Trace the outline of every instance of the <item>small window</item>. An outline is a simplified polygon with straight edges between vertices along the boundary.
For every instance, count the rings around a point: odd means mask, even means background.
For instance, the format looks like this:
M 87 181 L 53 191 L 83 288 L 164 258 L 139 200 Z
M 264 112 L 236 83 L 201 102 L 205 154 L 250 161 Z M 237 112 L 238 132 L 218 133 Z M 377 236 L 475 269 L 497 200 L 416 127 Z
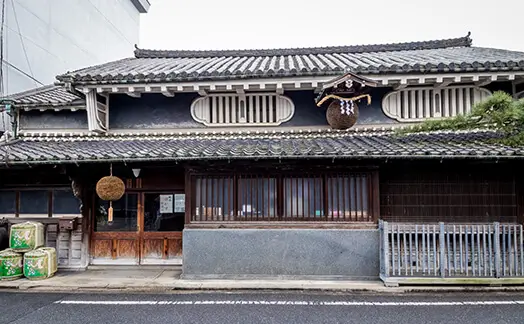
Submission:
M 74 195 L 71 189 L 64 189 L 62 190 L 58 189 L 53 191 L 53 215 L 73 215 L 80 214 L 80 201 Z
M 0 215 L 7 215 L 11 214 L 12 215 L 16 214 L 16 192 L 14 191 L 0 191 Z
M 243 95 L 237 94 L 213 94 L 196 99 L 191 106 L 191 113 L 194 120 L 207 126 L 218 126 L 222 127 L 227 126 L 247 125 L 262 126 L 276 126 L 290 120 L 294 113 L 294 104 L 289 98 L 273 93 L 256 93 Z
M 33 215 L 42 214 L 48 215 L 49 211 L 49 190 L 25 190 L 20 192 L 20 214 L 29 214 Z
M 95 232 L 137 232 L 138 200 L 138 193 L 127 193 L 120 199 L 113 202 L 113 223 L 108 222 L 109 201 L 103 201 L 98 198 L 95 203 L 95 208 L 94 212 L 95 216 Z

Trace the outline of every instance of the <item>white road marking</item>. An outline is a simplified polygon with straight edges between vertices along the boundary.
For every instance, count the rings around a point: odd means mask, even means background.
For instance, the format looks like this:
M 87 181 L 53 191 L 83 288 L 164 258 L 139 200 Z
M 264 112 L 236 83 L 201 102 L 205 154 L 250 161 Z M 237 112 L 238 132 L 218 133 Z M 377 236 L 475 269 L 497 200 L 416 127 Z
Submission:
M 62 300 L 60 301 L 55 301 L 55 304 L 80 305 L 263 305 L 280 306 L 284 305 L 299 306 L 473 306 L 496 305 L 524 305 L 524 300 L 506 301 L 461 301 L 439 302 L 379 302 L 357 301 L 278 301 L 256 300 L 212 300 L 190 301 L 99 301 L 77 300 Z

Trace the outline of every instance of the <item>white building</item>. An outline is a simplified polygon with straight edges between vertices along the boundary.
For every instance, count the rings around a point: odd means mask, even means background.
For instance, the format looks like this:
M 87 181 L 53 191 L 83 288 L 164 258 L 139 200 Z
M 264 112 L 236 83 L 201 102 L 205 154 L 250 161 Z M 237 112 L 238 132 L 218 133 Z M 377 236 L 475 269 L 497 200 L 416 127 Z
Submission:
M 6 96 L 56 82 L 55 76 L 63 72 L 122 58 L 129 56 L 139 40 L 140 14 L 148 12 L 150 5 L 149 0 L 0 0 L 0 20 L 3 27 L 0 33 L 1 55 L 0 98 Z M 5 129 L 10 129 L 9 117 L 3 111 L 5 107 L 0 107 L 0 136 Z
M 140 14 L 149 11 L 149 0 L 0 0 L 0 3 L 4 5 L 3 28 L 2 86 L 1 91 L 3 96 L 53 83 L 57 74 L 83 67 L 126 57 L 132 52 L 139 39 Z

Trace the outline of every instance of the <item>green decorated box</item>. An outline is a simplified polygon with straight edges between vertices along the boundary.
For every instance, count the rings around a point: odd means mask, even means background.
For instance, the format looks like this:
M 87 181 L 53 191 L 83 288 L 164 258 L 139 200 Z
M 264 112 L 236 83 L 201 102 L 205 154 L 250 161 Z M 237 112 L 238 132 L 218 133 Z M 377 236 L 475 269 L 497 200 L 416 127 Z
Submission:
M 31 280 L 45 279 L 52 276 L 56 273 L 57 269 L 57 256 L 55 248 L 40 248 L 35 250 L 28 252 L 24 254 L 24 263 L 23 272 L 25 277 Z
M 38 248 L 44 246 L 44 225 L 40 223 L 36 222 L 23 222 L 25 223 L 15 224 L 11 226 L 10 235 L 10 248 L 18 252 L 25 252 L 33 250 Z
M 23 255 L 11 249 L 8 249 L 0 252 L 0 280 L 12 280 L 20 278 L 23 276 Z

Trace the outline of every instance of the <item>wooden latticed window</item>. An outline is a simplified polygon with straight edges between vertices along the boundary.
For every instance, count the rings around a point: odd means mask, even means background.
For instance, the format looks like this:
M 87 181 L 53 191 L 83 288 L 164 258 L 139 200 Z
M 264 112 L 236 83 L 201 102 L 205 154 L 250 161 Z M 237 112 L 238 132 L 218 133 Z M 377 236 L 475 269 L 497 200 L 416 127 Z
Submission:
M 485 89 L 473 86 L 451 86 L 453 87 L 435 88 L 431 87 L 409 88 L 396 91 L 390 93 L 385 96 L 382 103 L 382 109 L 387 116 L 401 122 L 415 122 L 433 118 L 450 117 L 469 113 L 475 104 L 484 100 L 492 93 Z
M 289 98 L 273 93 L 252 93 L 250 94 L 211 94 L 194 100 L 191 106 L 191 114 L 194 120 L 207 126 L 232 126 L 245 125 L 276 126 L 290 120 L 294 113 L 294 104 Z
M 517 221 L 518 210 L 516 182 L 514 175 L 497 172 L 477 172 L 461 170 L 462 172 L 455 171 L 437 172 L 387 172 L 381 179 L 381 215 L 384 220 L 395 222 L 413 222 L 426 223 L 449 222 L 472 223 L 483 223 L 496 221 L 513 223 Z
M 345 173 L 337 174 L 319 175 L 315 174 L 293 175 L 241 174 L 218 176 L 210 176 L 196 175 L 192 176 L 191 222 L 241 222 L 274 221 L 370 222 L 374 221 L 371 210 L 372 204 L 372 196 L 371 192 L 372 184 L 370 173 Z

